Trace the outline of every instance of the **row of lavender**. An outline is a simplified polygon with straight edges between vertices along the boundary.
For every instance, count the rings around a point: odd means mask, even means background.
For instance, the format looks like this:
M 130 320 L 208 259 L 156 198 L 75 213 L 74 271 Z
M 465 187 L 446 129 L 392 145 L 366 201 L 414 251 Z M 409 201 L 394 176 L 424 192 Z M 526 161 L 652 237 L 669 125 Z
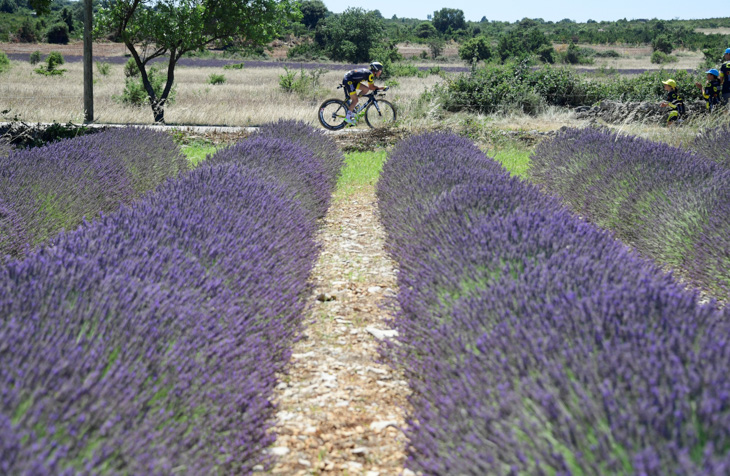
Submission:
M 387 232 L 387 246 L 400 266 L 398 300 L 402 310 L 395 319 L 400 344 L 390 349 L 403 366 L 413 390 L 409 420 L 409 467 L 427 474 L 566 474 L 723 475 L 730 470 L 730 367 L 730 311 L 698 303 L 698 298 L 606 232 L 572 215 L 558 201 L 541 193 L 537 187 L 512 177 L 465 139 L 448 134 L 427 134 L 404 141 L 388 156 L 377 189 L 380 213 Z
M 170 136 L 164 133 L 138 128 L 115 128 L 99 133 L 61 141 L 40 148 L 11 150 L 0 150 L 0 262 L 4 256 L 19 258 L 31 248 L 48 241 L 62 230 L 73 230 L 85 220 L 117 210 L 121 203 L 129 204 L 168 179 L 188 170 L 188 162 Z
M 10 261 L 0 272 L 0 469 L 1 474 L 250 474 L 254 465 L 267 462 L 262 451 L 270 444 L 273 407 L 270 400 L 277 373 L 288 360 L 291 344 L 301 329 L 310 272 L 319 250 L 314 240 L 315 218 L 325 214 L 343 157 L 331 141 L 317 131 L 300 123 L 285 122 L 264 126 L 256 136 L 214 155 L 204 165 L 174 181 L 169 181 L 139 201 L 58 237 L 21 260 Z
M 653 259 L 687 271 L 688 275 L 700 285 L 722 298 L 730 295 L 730 155 L 726 142 L 730 130 L 725 127 L 699 135 L 692 148 L 698 152 L 687 151 L 633 136 L 622 135 L 603 129 L 569 129 L 560 133 L 552 140 L 540 144 L 531 156 L 531 178 L 550 192 L 560 196 L 573 210 L 601 226 L 613 230 L 618 237 Z

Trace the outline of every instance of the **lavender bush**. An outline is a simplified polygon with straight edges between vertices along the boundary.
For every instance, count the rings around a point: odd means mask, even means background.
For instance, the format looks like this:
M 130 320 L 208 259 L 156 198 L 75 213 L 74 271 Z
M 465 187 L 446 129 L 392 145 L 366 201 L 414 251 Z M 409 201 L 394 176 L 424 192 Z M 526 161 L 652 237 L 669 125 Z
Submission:
M 377 188 L 380 218 L 386 226 L 386 230 L 390 237 L 389 243 L 393 244 L 396 248 L 403 243 L 399 236 L 408 241 L 418 226 L 418 222 L 428 210 L 431 201 L 450 187 L 463 184 L 472 176 L 484 177 L 504 171 L 499 164 L 486 158 L 482 152 L 469 140 L 445 133 L 429 133 L 402 141 L 396 149 L 391 152 L 389 160 L 384 164 Z M 420 157 L 417 165 L 399 157 Z
M 339 174 L 344 164 L 344 156 L 335 143 L 327 137 L 323 130 L 314 128 L 302 121 L 288 120 L 279 120 L 278 122 L 265 124 L 260 127 L 257 135 L 278 139 L 287 140 L 312 152 L 322 165 L 332 191 L 336 185 Z
M 718 127 L 705 130 L 696 136 L 692 147 L 700 154 L 714 161 L 727 168 L 730 168 L 730 151 L 728 151 L 727 143 L 730 136 L 730 125 L 726 124 Z
M 712 255 L 713 251 L 701 243 L 704 231 L 710 217 L 717 216 L 710 234 L 720 234 L 730 232 L 730 216 L 724 215 L 719 194 L 730 186 L 730 174 L 724 167 L 701 156 L 666 145 L 635 137 L 626 136 L 600 129 L 570 129 L 559 134 L 552 140 L 539 144 L 531 158 L 531 177 L 548 191 L 560 196 L 575 211 L 601 226 L 615 231 L 618 237 L 635 247 L 640 252 L 661 262 L 682 269 L 695 268 L 699 246 L 703 246 L 703 253 Z M 706 288 L 713 288 L 721 275 L 705 276 L 697 283 Z
M 157 185 L 187 169 L 187 164 L 179 149 L 167 134 L 135 128 L 113 129 L 96 134 L 60 141 L 43 147 L 11 151 L 6 157 L 0 157 L 0 198 L 24 222 L 26 244 L 32 247 L 48 240 L 62 230 L 72 230 L 86 217 L 90 219 L 102 213 L 108 213 L 117 209 L 121 203 L 129 203 Z M 17 243 L 18 237 L 1 236 L 0 241 L 0 258 L 9 255 L 17 258 L 22 247 L 6 245 L 12 242 Z
M 0 458 L 4 474 L 172 474 L 249 473 L 262 459 L 261 450 L 273 441 L 268 434 L 273 408 L 269 401 L 276 375 L 289 357 L 289 345 L 300 329 L 308 276 L 317 254 L 313 223 L 286 187 L 261 179 L 235 164 L 199 168 L 181 180 L 168 183 L 141 201 L 60 237 L 21 261 L 13 261 L 0 271 L 0 327 L 2 396 Z
M 4 250 L 5 254 L 19 256 L 23 251 L 28 242 L 28 240 L 24 224 L 22 220 L 9 204 L 0 199 L 0 250 Z
M 140 196 L 146 192 L 152 190 L 165 181 L 189 170 L 190 166 L 187 159 L 169 134 L 145 128 L 135 127 L 124 127 L 122 128 L 110 128 L 101 133 L 86 135 L 76 139 L 78 146 L 99 152 L 120 161 L 123 165 L 128 174 L 136 196 Z
M 206 161 L 211 164 L 235 163 L 263 177 L 279 181 L 289 187 L 314 219 L 325 215 L 334 186 L 334 183 L 328 175 L 328 169 L 317 157 L 312 150 L 284 138 L 277 138 L 271 133 L 259 135 L 239 142 L 231 147 L 220 150 Z
M 401 345 L 390 348 L 405 370 L 413 390 L 407 435 L 410 441 L 408 466 L 425 474 L 694 474 L 721 475 L 729 469 L 730 387 L 726 379 L 730 312 L 699 304 L 698 297 L 615 240 L 612 235 L 576 217 L 533 187 L 505 174 L 474 175 L 455 187 L 449 170 L 436 164 L 422 186 L 432 191 L 409 243 L 391 230 L 399 225 L 396 216 L 386 228 L 400 266 L 398 300 L 402 310 L 395 320 Z M 385 173 L 409 174 L 422 168 L 422 156 L 405 154 L 421 140 L 431 139 L 422 135 L 398 146 L 391 155 L 377 192 L 407 220 L 412 191 L 404 190 L 401 197 L 397 180 Z M 459 162 L 457 146 L 451 157 L 443 157 L 445 163 Z M 438 193 L 438 173 L 444 175 L 442 193 Z

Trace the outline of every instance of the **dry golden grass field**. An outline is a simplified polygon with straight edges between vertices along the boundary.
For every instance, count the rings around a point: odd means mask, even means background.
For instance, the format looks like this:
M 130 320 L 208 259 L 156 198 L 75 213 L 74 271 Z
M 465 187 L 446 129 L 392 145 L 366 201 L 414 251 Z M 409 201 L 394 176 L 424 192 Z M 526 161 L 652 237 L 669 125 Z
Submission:
M 168 124 L 253 126 L 284 118 L 316 123 L 318 107 L 325 99 L 332 97 L 343 98 L 342 90 L 336 89 L 345 71 L 341 69 L 332 69 L 320 77 L 320 88 L 314 89 L 304 96 L 285 92 L 279 85 L 279 77 L 285 73 L 284 68 L 246 68 L 239 70 L 205 67 L 177 67 L 176 72 L 176 101 L 166 108 L 165 119 Z M 62 66 L 68 71 L 61 76 L 45 76 L 37 74 L 29 63 L 13 61 L 11 70 L 3 74 L 0 90 L 0 109 L 9 111 L 25 122 L 83 122 L 83 67 L 81 63 L 68 63 Z M 113 98 L 123 93 L 124 81 L 123 65 L 110 65 L 110 73 L 104 77 L 95 70 L 94 101 L 95 121 L 103 123 L 153 123 L 153 118 L 150 106 L 140 107 L 126 106 Z M 426 89 L 442 79 L 432 74 L 426 78 L 398 78 L 399 85 L 387 93 L 386 98 L 401 107 L 406 115 L 408 106 Z M 226 80 L 225 84 L 213 85 L 208 82 L 210 74 L 224 74 Z

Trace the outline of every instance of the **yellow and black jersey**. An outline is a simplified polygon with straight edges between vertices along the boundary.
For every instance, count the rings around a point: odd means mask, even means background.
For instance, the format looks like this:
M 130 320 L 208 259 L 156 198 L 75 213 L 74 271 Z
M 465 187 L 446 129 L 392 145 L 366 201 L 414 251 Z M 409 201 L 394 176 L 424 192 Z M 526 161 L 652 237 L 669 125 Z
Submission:
M 703 95 L 706 101 L 706 106 L 708 110 L 712 110 L 714 106 L 718 105 L 720 104 L 721 90 L 722 87 L 719 80 L 711 80 L 713 81 L 708 81 L 703 90 Z
M 666 100 L 668 105 L 671 109 L 677 111 L 682 116 L 685 112 L 685 107 L 683 99 L 680 96 L 678 92 L 676 90 L 670 91 L 667 95 Z
M 374 73 L 367 68 L 362 68 L 348 71 L 343 78 L 343 85 L 345 86 L 347 94 L 355 94 L 360 83 L 367 82 L 369 87 L 374 85 Z

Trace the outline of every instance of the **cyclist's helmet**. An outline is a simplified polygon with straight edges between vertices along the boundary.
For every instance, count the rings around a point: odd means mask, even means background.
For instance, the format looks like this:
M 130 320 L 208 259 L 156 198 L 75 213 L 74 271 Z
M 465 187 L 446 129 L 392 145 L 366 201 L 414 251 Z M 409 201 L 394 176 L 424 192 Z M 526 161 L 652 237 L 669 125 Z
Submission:
M 371 62 L 369 66 L 371 71 L 373 72 L 382 71 L 383 69 L 383 65 L 379 62 Z

